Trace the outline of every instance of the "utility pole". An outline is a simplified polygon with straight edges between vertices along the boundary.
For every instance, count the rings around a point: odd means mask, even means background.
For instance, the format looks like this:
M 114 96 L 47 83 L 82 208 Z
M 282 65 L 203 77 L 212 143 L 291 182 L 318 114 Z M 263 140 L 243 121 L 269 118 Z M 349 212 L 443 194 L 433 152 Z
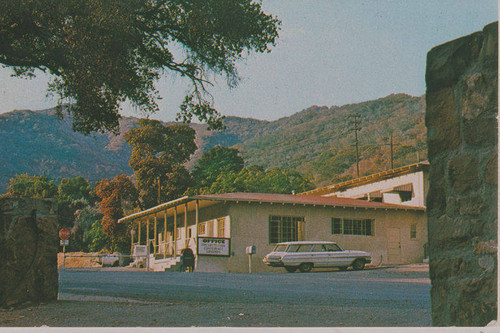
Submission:
M 360 115 L 356 113 L 351 116 L 355 119 L 349 122 L 354 126 L 349 129 L 350 131 L 354 131 L 355 135 L 356 158 L 357 174 L 358 179 L 360 175 L 359 168 L 359 152 L 358 135 L 358 131 L 361 130 L 360 123 Z
M 391 169 L 395 169 L 394 168 L 393 159 L 394 161 L 393 152 L 393 135 L 391 132 L 390 141 L 391 157 Z
M 393 139 L 393 133 L 391 133 L 390 136 L 390 143 L 384 145 L 389 145 L 390 147 L 390 151 L 391 165 L 391 169 L 394 169 L 394 145 L 401 145 L 399 144 L 394 144 Z

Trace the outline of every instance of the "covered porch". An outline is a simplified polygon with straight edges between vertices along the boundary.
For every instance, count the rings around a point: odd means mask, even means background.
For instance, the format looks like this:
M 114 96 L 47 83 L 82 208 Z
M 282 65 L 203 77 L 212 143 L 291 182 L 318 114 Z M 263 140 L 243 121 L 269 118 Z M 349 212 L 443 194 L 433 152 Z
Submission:
M 229 217 L 225 216 L 217 209 L 209 209 L 213 206 L 220 205 L 221 201 L 198 197 L 190 197 L 186 196 L 122 218 L 117 223 L 131 223 L 131 251 L 138 245 L 146 245 L 148 256 L 148 268 L 151 261 L 172 258 L 177 260 L 184 248 L 191 248 L 197 260 L 198 247 L 197 242 L 198 236 L 229 238 Z M 200 211 L 205 211 L 201 215 Z

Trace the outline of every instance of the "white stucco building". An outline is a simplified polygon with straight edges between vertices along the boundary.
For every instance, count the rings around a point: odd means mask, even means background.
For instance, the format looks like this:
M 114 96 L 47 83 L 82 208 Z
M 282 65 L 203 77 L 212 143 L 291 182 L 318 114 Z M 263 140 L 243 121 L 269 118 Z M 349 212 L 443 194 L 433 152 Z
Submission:
M 428 188 L 428 171 L 429 163 L 426 161 L 421 162 L 397 168 L 355 179 L 309 191 L 301 194 L 310 195 L 318 195 L 326 197 L 343 197 L 371 201 L 398 204 L 425 208 Z
M 427 226 L 425 210 L 425 199 L 427 176 L 426 172 L 427 162 L 404 167 L 295 195 L 252 193 L 233 193 L 191 196 L 183 197 L 121 219 L 119 223 L 131 223 L 136 235 L 135 244 L 149 244 L 151 255 L 155 260 L 152 266 L 161 270 L 178 261 L 181 250 L 188 247 L 196 254 L 195 270 L 203 272 L 248 272 L 248 256 L 245 251 L 246 247 L 253 245 L 257 250 L 252 261 L 252 272 L 275 272 L 280 270 L 263 265 L 262 259 L 278 242 L 304 240 L 335 241 L 343 248 L 372 252 L 373 264 L 399 264 L 421 262 L 424 258 L 424 246 L 427 242 Z

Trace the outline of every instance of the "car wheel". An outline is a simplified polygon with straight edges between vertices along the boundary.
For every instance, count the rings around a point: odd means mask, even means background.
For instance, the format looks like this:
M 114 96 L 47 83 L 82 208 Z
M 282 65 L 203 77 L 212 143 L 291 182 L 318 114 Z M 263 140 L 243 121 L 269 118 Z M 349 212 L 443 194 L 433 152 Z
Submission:
M 303 263 L 299 266 L 299 270 L 304 273 L 304 272 L 308 272 L 312 270 L 313 266 L 311 263 Z
M 298 267 L 294 266 L 285 266 L 285 268 L 288 272 L 292 273 L 296 271 Z
M 365 261 L 360 259 L 356 259 L 352 265 L 352 268 L 355 270 L 363 270 L 365 266 Z
M 338 267 L 340 269 L 338 270 L 345 271 L 348 269 L 348 266 L 342 266 Z

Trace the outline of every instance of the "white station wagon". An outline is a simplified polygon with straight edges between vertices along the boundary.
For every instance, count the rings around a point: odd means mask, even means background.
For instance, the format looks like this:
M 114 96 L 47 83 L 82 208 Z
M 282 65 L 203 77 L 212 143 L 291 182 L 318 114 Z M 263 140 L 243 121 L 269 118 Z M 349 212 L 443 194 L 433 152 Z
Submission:
M 349 250 L 342 250 L 335 242 L 319 241 L 298 241 L 292 242 L 277 243 L 272 252 L 266 255 L 263 260 L 264 264 L 274 267 L 283 267 L 289 272 L 293 272 L 298 269 L 302 272 L 309 272 L 314 267 L 320 268 L 329 267 L 337 267 L 344 271 L 350 266 L 355 270 L 362 270 L 366 264 L 371 263 L 371 254 L 363 251 Z

